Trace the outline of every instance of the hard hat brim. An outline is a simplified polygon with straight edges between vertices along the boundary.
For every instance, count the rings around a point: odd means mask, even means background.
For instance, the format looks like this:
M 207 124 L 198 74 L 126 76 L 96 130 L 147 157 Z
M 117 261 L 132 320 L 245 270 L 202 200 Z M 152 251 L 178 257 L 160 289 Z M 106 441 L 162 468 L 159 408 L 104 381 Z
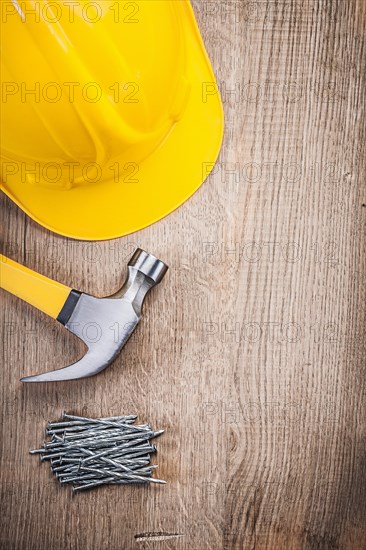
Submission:
M 187 200 L 201 185 L 213 167 L 220 151 L 223 135 L 224 119 L 222 106 L 214 75 L 199 32 L 191 6 L 187 3 L 186 35 L 187 47 L 187 75 L 191 86 L 189 99 L 184 114 L 160 146 L 134 170 L 129 170 L 130 176 L 115 182 L 111 171 L 111 181 L 83 186 L 75 186 L 68 190 L 36 185 L 26 185 L 19 176 L 14 176 L 1 185 L 2 190 L 35 221 L 53 232 L 79 240 L 106 240 L 120 237 L 145 228 L 169 214 Z M 208 88 L 212 92 L 206 95 Z

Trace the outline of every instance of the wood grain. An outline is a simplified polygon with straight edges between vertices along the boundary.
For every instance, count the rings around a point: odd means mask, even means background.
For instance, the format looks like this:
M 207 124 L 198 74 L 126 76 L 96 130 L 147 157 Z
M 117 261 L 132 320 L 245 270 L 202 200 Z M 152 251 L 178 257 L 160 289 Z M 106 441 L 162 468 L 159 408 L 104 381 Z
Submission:
M 50 277 L 99 296 L 118 289 L 128 257 L 137 245 L 152 251 L 172 266 L 165 280 L 147 299 L 144 320 L 121 355 L 109 369 L 86 382 L 22 386 L 18 378 L 71 362 L 82 351 L 77 341 L 45 316 L 6 293 L 2 293 L 3 347 L 2 370 L 2 515 L 1 548 L 21 550 L 217 549 L 366 549 L 365 440 L 365 140 L 365 0 L 239 1 L 204 2 L 196 0 L 193 5 L 221 88 L 226 116 L 225 142 L 215 172 L 188 203 L 154 226 L 114 242 L 80 243 L 49 233 L 25 216 L 10 200 L 2 197 L 2 250 L 14 259 Z M 165 487 L 112 487 L 74 496 L 58 487 L 48 469 L 27 452 L 42 441 L 45 421 L 58 418 L 63 409 L 81 414 L 104 416 L 134 412 L 165 432 L 158 442 L 159 477 L 169 481 Z

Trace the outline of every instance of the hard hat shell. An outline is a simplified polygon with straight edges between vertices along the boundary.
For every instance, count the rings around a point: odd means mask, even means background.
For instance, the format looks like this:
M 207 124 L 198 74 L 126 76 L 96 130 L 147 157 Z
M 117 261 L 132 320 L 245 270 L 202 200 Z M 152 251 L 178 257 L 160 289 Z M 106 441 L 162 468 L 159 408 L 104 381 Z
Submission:
M 163 0 L 76 2 L 36 2 L 28 1 L 10 3 L 2 17 L 2 46 L 1 77 L 2 85 L 1 158 L 2 190 L 38 223 L 57 233 L 77 239 L 100 240 L 118 237 L 140 229 L 162 218 L 180 205 L 197 190 L 214 166 L 221 145 L 223 130 L 223 111 L 217 86 L 189 0 Z

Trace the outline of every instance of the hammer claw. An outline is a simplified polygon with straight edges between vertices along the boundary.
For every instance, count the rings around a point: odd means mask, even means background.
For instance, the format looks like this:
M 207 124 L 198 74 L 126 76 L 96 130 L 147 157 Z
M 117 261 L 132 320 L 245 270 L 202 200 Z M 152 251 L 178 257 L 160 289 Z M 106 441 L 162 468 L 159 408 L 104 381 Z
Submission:
M 25 377 L 20 380 L 23 382 L 47 382 L 73 380 L 83 378 L 96 374 L 105 368 L 108 365 L 104 365 L 100 368 L 96 369 L 98 359 L 93 351 L 90 350 L 79 360 L 66 367 L 42 374 Z

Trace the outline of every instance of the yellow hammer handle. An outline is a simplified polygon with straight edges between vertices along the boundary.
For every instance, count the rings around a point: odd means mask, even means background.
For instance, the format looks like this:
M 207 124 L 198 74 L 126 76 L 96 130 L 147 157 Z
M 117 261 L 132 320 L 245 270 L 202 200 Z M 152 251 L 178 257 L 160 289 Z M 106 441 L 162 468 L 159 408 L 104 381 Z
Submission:
M 0 287 L 27 302 L 55 319 L 57 318 L 71 290 L 71 288 L 46 277 L 35 272 L 0 254 Z

